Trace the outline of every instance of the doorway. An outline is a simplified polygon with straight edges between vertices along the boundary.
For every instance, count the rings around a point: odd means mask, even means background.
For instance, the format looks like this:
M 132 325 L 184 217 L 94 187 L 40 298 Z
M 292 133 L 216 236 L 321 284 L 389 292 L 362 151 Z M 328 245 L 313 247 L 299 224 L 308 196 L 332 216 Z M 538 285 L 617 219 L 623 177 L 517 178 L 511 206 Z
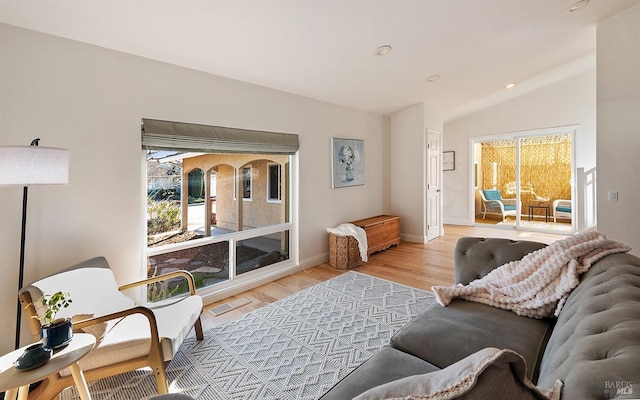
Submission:
M 472 171 L 474 184 L 473 203 L 475 224 L 499 228 L 571 234 L 574 230 L 573 200 L 574 196 L 574 127 L 559 128 L 480 138 L 472 141 L 473 155 Z
M 427 128 L 426 135 L 426 140 L 427 144 L 426 149 L 426 175 L 425 230 L 425 238 L 427 242 L 436 238 L 443 234 L 442 211 L 442 169 L 441 158 L 442 154 L 441 149 L 441 133 Z

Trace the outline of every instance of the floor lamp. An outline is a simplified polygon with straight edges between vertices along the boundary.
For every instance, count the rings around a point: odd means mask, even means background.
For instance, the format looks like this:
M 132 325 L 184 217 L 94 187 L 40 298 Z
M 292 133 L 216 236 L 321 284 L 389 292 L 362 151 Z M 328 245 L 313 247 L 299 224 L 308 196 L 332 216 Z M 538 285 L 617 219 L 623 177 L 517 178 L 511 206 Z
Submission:
M 69 151 L 65 149 L 38 146 L 39 138 L 33 140 L 29 146 L 0 146 L 0 186 L 23 186 L 22 220 L 21 231 L 18 291 L 23 287 L 26 224 L 28 187 L 43 185 L 66 185 L 68 181 L 69 159 Z M 16 324 L 15 349 L 19 349 L 20 344 L 21 306 L 18 300 Z

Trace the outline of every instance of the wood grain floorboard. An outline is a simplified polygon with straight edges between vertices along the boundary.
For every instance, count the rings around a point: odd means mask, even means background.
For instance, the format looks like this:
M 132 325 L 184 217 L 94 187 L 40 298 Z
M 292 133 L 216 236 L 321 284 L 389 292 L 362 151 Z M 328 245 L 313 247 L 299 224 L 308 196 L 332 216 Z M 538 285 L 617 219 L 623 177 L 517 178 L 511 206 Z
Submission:
M 528 240 L 549 243 L 564 237 L 560 235 L 476 227 L 446 225 L 443 236 L 424 244 L 406 242 L 370 256 L 368 262 L 351 270 L 425 290 L 437 285 L 452 285 L 454 280 L 453 252 L 458 239 L 465 236 L 498 237 L 521 240 Z M 223 300 L 206 306 L 202 316 L 202 323 L 205 330 L 222 323 L 239 317 L 249 312 L 339 275 L 347 271 L 333 268 L 326 262 Z M 218 316 L 206 311 L 224 303 L 232 303 L 247 299 L 249 303 Z

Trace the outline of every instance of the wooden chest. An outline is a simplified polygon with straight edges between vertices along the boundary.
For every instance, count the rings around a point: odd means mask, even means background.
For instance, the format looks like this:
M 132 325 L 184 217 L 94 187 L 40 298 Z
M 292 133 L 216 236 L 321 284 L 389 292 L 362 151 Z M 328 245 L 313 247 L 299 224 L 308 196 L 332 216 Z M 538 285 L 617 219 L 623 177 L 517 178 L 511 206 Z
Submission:
M 364 229 L 367 235 L 368 249 L 367 254 L 369 255 L 375 252 L 385 250 L 391 246 L 400 244 L 400 219 L 398 216 L 384 215 L 373 217 L 351 222 L 351 223 Z

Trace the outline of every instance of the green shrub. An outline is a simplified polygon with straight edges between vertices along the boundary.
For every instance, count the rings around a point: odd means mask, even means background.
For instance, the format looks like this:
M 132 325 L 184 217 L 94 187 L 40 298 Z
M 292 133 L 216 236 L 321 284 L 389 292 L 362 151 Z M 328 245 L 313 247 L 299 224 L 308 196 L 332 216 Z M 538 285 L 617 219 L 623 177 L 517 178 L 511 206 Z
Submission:
M 166 200 L 158 201 L 153 201 L 149 196 L 147 199 L 147 207 L 148 219 L 147 224 L 148 234 L 151 235 L 162 233 L 178 229 L 180 228 L 180 219 L 181 209 L 175 202 Z

